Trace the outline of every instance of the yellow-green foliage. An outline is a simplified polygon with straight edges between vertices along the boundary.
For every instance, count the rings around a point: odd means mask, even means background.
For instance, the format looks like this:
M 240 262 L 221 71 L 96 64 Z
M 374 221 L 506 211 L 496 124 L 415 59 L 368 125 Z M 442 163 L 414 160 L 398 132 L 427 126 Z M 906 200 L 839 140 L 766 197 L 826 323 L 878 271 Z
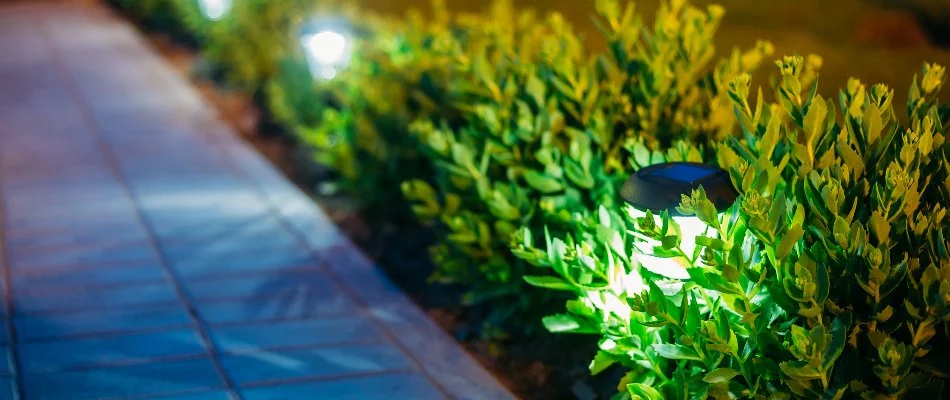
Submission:
M 582 51 L 580 41 L 560 15 L 553 13 L 538 21 L 529 14 L 518 15 L 503 3 L 498 3 L 488 23 L 478 29 L 486 35 L 482 44 L 466 50 L 460 42 L 453 102 L 463 113 L 462 123 L 443 125 L 426 120 L 415 123 L 413 130 L 425 145 L 438 171 L 434 182 L 412 181 L 404 184 L 404 194 L 415 203 L 416 215 L 435 221 L 446 239 L 431 250 L 439 267 L 434 278 L 473 286 L 472 301 L 493 300 L 491 309 L 500 316 L 493 321 L 500 323 L 513 313 L 535 310 L 547 301 L 548 293 L 533 294 L 521 278 L 531 272 L 532 254 L 515 257 L 508 245 L 522 226 L 539 236 L 544 228 L 559 231 L 574 224 L 574 210 L 594 210 L 598 204 L 616 204 L 616 183 L 638 165 L 656 161 L 650 149 L 685 138 L 699 144 L 724 138 L 735 124 L 724 86 L 737 75 L 755 68 L 771 50 L 766 42 L 747 52 L 735 51 L 719 61 L 713 57 L 712 35 L 723 13 L 717 6 L 702 10 L 677 1 L 660 8 L 655 27 L 641 35 L 643 27 L 631 4 L 624 8 L 617 2 L 599 1 L 599 21 L 610 41 L 610 54 L 592 55 Z M 682 145 L 673 151 L 672 158 L 699 161 L 704 157 L 697 147 Z
M 440 115 L 440 104 L 423 93 L 428 71 L 439 70 L 429 57 L 428 43 L 432 30 L 416 16 L 404 23 L 364 14 L 341 16 L 337 11 L 332 17 L 349 21 L 348 27 L 352 34 L 352 60 L 330 80 L 314 79 L 309 72 L 302 50 L 298 47 L 289 50 L 279 64 L 279 73 L 266 86 L 270 110 L 313 148 L 315 161 L 333 167 L 341 176 L 340 185 L 368 208 L 378 204 L 393 209 L 393 201 L 400 202 L 399 182 L 410 177 L 418 177 L 425 163 L 419 158 L 415 141 L 408 131 L 410 120 L 423 115 Z M 314 90 L 301 90 L 302 86 Z
M 266 83 L 276 75 L 281 58 L 298 44 L 296 30 L 303 19 L 310 11 L 316 8 L 317 0 L 243 0 L 235 1 L 228 15 L 213 24 L 206 32 L 208 43 L 202 55 L 214 64 L 224 69 L 230 81 L 237 86 L 255 89 Z
M 217 21 L 210 21 L 201 13 L 199 5 L 199 0 L 165 0 L 171 3 L 184 29 L 191 34 L 200 39 L 204 39 L 208 35 L 209 31 Z
M 838 95 L 839 102 L 816 95 L 812 84 L 816 76 L 801 56 L 780 60 L 775 102 L 767 102 L 760 91 L 755 103 L 749 103 L 749 75 L 739 75 L 728 87 L 743 136 L 716 145 L 717 163 L 728 171 L 742 196 L 722 218 L 700 190 L 685 198 L 679 210 L 695 215 L 709 227 L 708 237 L 697 237 L 698 253 L 683 254 L 678 244 L 684 240 L 678 224 L 667 216 L 644 216 L 628 208 L 602 206 L 596 215 L 578 209 L 575 230 L 563 235 L 546 235 L 538 241 L 526 229 L 515 248 L 558 276 L 525 277 L 531 284 L 575 294 L 563 313 L 544 318 L 550 331 L 600 334 L 600 351 L 590 365 L 593 374 L 618 363 L 630 371 L 619 384 L 625 398 L 945 398 L 948 307 L 950 259 L 946 202 L 950 195 L 950 148 L 946 144 L 948 109 L 938 107 L 935 97 L 945 78 L 944 68 L 930 64 L 913 80 L 905 123 L 893 103 L 894 92 L 885 85 L 866 86 L 855 79 Z M 632 244 L 646 241 L 656 244 L 655 254 L 681 258 L 689 279 L 673 279 L 652 273 Z
M 207 57 L 226 69 L 240 86 L 265 89 L 269 110 L 314 148 L 314 159 L 339 171 L 342 185 L 362 201 L 389 204 L 399 188 L 415 214 L 433 227 L 439 242 L 430 250 L 437 267 L 433 280 L 468 285 L 470 304 L 488 305 L 483 334 L 499 333 L 494 328 L 531 330 L 539 313 L 559 312 L 542 320 L 550 331 L 592 334 L 601 346 L 590 367 L 593 374 L 618 364 L 627 370 L 616 398 L 857 398 L 944 397 L 950 314 L 950 261 L 946 201 L 950 194 L 947 130 L 950 113 L 934 100 L 946 72 L 931 64 L 913 82 L 906 111 L 895 108 L 890 88 L 853 81 L 833 101 L 816 93 L 821 57 L 787 57 L 779 60 L 772 90 L 749 100 L 750 74 L 771 57 L 772 45 L 761 41 L 751 49 L 718 53 L 712 43 L 725 10 L 718 6 L 696 7 L 683 0 L 664 0 L 650 25 L 637 14 L 632 2 L 596 0 L 596 21 L 608 46 L 603 53 L 589 52 L 561 15 L 515 11 L 508 1 L 499 1 L 483 14 L 451 14 L 437 1 L 429 18 L 413 12 L 403 19 L 386 19 L 352 11 L 340 14 L 354 27 L 354 59 L 331 81 L 313 80 L 299 51 L 298 30 L 307 17 L 321 14 L 315 0 L 243 1 L 208 31 Z M 683 253 L 681 228 L 667 215 L 641 215 L 624 208 L 617 194 L 622 181 L 637 169 L 663 161 L 693 161 L 717 164 L 728 170 L 742 198 L 720 219 L 701 190 L 682 200 L 681 211 L 695 214 L 716 234 L 698 239 L 698 253 Z M 690 279 L 671 280 L 642 267 L 634 243 L 654 242 L 657 255 L 682 258 Z

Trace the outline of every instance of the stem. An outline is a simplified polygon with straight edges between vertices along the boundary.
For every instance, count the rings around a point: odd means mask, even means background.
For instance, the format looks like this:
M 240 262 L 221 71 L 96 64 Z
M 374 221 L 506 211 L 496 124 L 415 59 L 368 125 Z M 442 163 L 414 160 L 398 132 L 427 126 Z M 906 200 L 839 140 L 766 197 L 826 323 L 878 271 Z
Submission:
M 758 390 L 757 385 L 753 385 L 755 381 L 750 377 L 752 376 L 749 372 L 744 362 L 738 356 L 734 358 L 739 361 L 739 365 L 741 372 L 747 383 L 752 391 L 750 395 L 754 396 L 756 391 Z
M 702 289 L 697 286 L 696 286 L 695 290 L 699 290 L 705 301 L 711 313 L 715 312 L 712 307 L 713 303 L 712 299 L 709 297 L 705 290 L 700 290 Z
M 651 360 L 650 363 L 654 372 L 659 376 L 665 381 L 669 380 L 669 379 L 664 372 L 660 367 L 660 363 L 656 362 L 655 362 Z
M 681 245 L 678 244 L 675 249 L 679 254 L 679 255 L 685 259 L 686 259 L 689 264 L 689 268 L 697 268 L 697 266 L 692 258 L 693 257 L 688 256 L 682 248 Z

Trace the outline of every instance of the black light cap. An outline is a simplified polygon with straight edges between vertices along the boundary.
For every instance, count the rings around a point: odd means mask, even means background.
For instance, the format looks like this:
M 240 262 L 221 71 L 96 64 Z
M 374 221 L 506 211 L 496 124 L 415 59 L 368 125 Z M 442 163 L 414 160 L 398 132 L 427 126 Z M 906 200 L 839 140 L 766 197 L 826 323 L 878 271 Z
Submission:
M 656 213 L 667 211 L 674 216 L 683 216 L 676 209 L 680 204 L 684 194 L 689 196 L 694 189 L 703 187 L 708 198 L 720 212 L 730 208 L 737 199 L 738 194 L 731 181 L 727 171 L 717 167 L 699 163 L 685 162 L 672 162 L 653 165 L 639 170 L 630 178 L 626 181 L 621 190 L 621 197 L 635 208 Z

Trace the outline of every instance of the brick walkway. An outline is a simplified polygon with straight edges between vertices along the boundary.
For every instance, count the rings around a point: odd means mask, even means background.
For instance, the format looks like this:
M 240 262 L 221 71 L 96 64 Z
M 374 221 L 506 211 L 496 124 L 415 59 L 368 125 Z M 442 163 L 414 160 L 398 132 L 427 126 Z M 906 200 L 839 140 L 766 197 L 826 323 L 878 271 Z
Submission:
M 34 4 L 0 5 L 0 187 L 3 295 L 0 336 L 0 399 L 75 399 L 140 398 L 192 400 L 243 399 L 503 399 L 512 397 L 345 239 L 319 209 L 219 121 L 186 82 L 149 50 L 134 28 L 110 15 L 101 5 L 76 3 Z

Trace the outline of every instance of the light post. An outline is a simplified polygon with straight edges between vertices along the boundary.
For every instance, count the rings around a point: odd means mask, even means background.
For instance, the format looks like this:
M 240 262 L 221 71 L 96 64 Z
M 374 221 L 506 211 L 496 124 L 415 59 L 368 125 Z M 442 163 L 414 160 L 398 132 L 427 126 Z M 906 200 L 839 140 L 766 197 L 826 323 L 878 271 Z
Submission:
M 230 10 L 232 6 L 232 0 L 198 0 L 198 4 L 201 12 L 206 18 L 212 21 L 217 21 L 224 17 Z
M 703 187 L 707 197 L 714 205 L 720 214 L 733 205 L 738 195 L 726 171 L 716 167 L 699 163 L 683 162 L 672 162 L 653 165 L 640 169 L 632 177 L 627 180 L 621 190 L 621 197 L 635 209 L 633 217 L 644 217 L 648 210 L 658 217 L 659 213 L 667 211 L 679 226 L 682 234 L 681 250 L 690 257 L 694 256 L 697 236 L 716 236 L 716 232 L 710 229 L 696 216 L 682 214 L 677 210 L 683 195 L 689 196 L 693 190 Z M 685 280 L 689 278 L 686 268 L 689 262 L 681 257 L 665 258 L 653 255 L 653 248 L 660 243 L 654 242 L 636 242 L 637 257 L 644 268 L 652 272 L 669 278 Z
M 314 78 L 326 80 L 332 79 L 337 73 L 349 63 L 353 43 L 349 30 L 340 24 L 322 23 L 313 22 L 304 27 L 300 35 L 300 42 L 306 57 L 310 71 Z

